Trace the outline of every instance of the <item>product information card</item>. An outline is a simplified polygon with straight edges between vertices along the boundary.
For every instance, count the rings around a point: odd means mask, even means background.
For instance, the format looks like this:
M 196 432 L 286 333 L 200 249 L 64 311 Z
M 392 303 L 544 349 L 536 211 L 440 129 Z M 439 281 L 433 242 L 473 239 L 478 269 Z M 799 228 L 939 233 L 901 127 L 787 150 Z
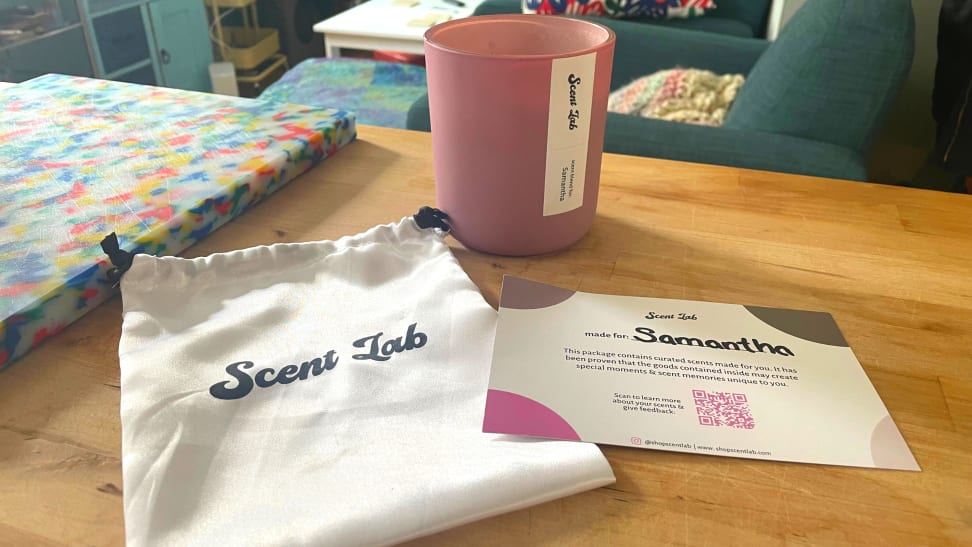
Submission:
M 518 434 L 702 454 L 836 465 L 919 470 L 915 459 L 832 317 L 825 313 L 702 302 L 588 294 L 508 276 L 504 279 L 484 423 L 485 432 Z

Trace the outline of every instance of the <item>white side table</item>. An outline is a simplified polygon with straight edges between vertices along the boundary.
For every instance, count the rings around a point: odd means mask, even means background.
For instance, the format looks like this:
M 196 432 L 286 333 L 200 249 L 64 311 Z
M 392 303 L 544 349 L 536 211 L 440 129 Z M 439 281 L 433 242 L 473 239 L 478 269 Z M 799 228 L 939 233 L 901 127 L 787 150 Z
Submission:
M 802 6 L 805 0 L 772 0 L 766 34 L 767 40 L 774 41 L 777 37 L 781 29 L 797 9 Z
M 409 22 L 426 20 L 431 16 L 441 15 L 451 20 L 470 16 L 482 0 L 460 0 L 463 6 L 457 6 L 445 0 L 417 0 L 414 6 L 406 6 L 395 0 L 370 0 L 314 25 L 313 30 L 324 35 L 326 57 L 338 57 L 342 48 L 347 48 L 372 51 L 392 51 L 414 54 L 424 54 L 424 34 L 428 26 L 410 26 Z

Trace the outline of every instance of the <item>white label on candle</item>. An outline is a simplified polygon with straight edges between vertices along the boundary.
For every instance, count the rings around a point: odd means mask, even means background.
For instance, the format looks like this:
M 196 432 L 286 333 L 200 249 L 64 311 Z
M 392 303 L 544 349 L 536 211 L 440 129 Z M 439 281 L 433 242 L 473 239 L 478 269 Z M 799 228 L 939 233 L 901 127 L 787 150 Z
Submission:
M 549 216 L 564 213 L 583 206 L 590 128 L 590 120 L 595 70 L 596 52 L 580 56 L 552 60 L 548 123 L 543 216 Z

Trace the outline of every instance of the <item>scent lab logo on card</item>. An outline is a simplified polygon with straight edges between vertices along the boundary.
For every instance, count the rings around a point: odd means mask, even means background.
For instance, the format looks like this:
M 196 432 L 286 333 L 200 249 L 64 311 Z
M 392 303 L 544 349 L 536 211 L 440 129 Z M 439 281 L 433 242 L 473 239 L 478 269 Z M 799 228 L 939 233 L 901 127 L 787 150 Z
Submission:
M 226 366 L 225 371 L 232 379 L 214 384 L 208 390 L 214 398 L 225 400 L 241 399 L 251 393 L 254 388 L 268 388 L 278 385 L 285 385 L 314 378 L 334 369 L 338 365 L 339 355 L 332 349 L 320 356 L 316 356 L 299 364 L 287 364 L 279 368 L 267 367 L 256 370 L 256 364 L 252 361 L 237 361 Z M 427 344 L 429 336 L 417 330 L 417 323 L 411 323 L 404 335 L 394 338 L 387 338 L 383 331 L 357 339 L 351 344 L 366 351 L 352 355 L 354 360 L 383 362 L 387 361 L 397 354 L 421 348 Z

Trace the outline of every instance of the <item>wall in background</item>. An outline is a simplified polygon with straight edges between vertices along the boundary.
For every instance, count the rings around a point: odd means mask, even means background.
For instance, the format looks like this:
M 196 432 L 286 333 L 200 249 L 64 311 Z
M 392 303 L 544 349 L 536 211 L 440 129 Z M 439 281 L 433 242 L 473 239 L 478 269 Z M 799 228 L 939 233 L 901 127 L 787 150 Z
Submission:
M 892 107 L 888 122 L 877 139 L 871 165 L 871 175 L 874 180 L 885 182 L 911 181 L 934 146 L 935 125 L 931 113 L 931 100 L 937 56 L 936 48 L 938 15 L 943 0 L 912 0 L 916 26 L 915 56 L 911 70 L 900 94 Z M 806 0 L 784 0 L 782 19 L 783 25 Z

